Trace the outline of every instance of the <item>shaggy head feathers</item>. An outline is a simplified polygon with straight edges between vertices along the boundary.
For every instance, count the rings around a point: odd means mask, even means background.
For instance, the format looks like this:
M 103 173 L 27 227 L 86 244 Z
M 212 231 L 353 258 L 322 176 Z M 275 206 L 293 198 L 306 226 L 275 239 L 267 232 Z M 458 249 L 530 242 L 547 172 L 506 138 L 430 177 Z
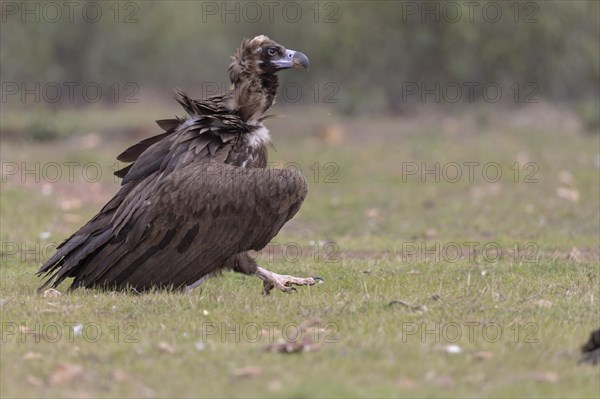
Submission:
M 233 60 L 229 68 L 229 75 L 231 82 L 235 85 L 245 78 L 256 78 L 263 74 L 274 74 L 277 70 L 270 62 L 271 57 L 282 55 L 285 51 L 284 47 L 264 35 L 259 35 L 252 39 L 244 39 L 232 58 Z

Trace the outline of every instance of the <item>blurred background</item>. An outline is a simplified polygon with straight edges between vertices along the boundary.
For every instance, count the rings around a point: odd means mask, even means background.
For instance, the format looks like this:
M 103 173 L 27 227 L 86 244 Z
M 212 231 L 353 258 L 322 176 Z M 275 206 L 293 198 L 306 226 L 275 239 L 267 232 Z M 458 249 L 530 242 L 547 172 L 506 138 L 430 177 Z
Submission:
M 2 5 L 1 71 L 2 83 L 3 132 L 48 137 L 72 134 L 80 127 L 65 122 L 56 127 L 41 127 L 39 121 L 11 114 L 24 108 L 27 114 L 102 105 L 125 107 L 133 111 L 152 103 L 172 105 L 172 88 L 179 86 L 198 98 L 227 89 L 227 68 L 230 56 L 243 38 L 265 34 L 288 47 L 306 52 L 313 66 L 308 74 L 283 73 L 279 103 L 319 107 L 341 115 L 385 114 L 402 117 L 413 114 L 424 106 L 438 105 L 452 113 L 483 104 L 517 108 L 541 102 L 568 108 L 584 129 L 597 132 L 600 65 L 598 48 L 599 4 L 593 1 L 495 2 L 378 2 L 374 4 L 359 1 L 289 2 L 202 2 L 198 1 L 82 2 L 72 5 L 50 2 L 7 2 Z M 48 124 L 48 114 L 43 114 L 44 124 Z

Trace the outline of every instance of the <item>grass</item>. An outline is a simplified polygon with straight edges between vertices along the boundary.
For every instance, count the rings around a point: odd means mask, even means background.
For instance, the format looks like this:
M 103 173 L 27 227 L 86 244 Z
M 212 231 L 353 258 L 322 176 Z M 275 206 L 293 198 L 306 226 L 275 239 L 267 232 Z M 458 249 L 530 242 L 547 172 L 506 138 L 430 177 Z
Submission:
M 531 126 L 490 125 L 472 131 L 467 124 L 448 129 L 442 124 L 380 118 L 377 124 L 358 118 L 341 124 L 343 141 L 336 145 L 313 134 L 336 122 L 319 113 L 312 120 L 295 115 L 270 122 L 277 150 L 270 153 L 275 166 L 299 166 L 309 182 L 309 196 L 297 217 L 284 228 L 260 258 L 261 265 L 279 273 L 322 276 L 325 283 L 290 294 L 261 295 L 259 279 L 226 273 L 190 293 L 159 291 L 143 295 L 82 290 L 48 299 L 34 293 L 41 282 L 32 275 L 54 246 L 92 216 L 119 186 L 110 175 L 114 156 L 134 139 L 114 139 L 86 149 L 75 136 L 67 141 L 39 144 L 14 140 L 2 142 L 3 161 L 0 301 L 2 322 L 1 397 L 598 397 L 600 367 L 577 365 L 580 346 L 599 324 L 600 194 L 597 159 L 599 136 Z M 465 176 L 456 182 L 430 175 L 407 175 L 407 167 L 458 164 L 466 174 L 465 162 L 498 163 L 504 178 L 491 184 L 478 168 L 471 181 Z M 267 352 L 264 348 L 313 318 L 318 325 L 302 334 L 319 344 L 319 350 L 290 354 Z M 53 183 L 41 170 L 50 162 L 76 162 L 73 183 L 65 175 Z M 85 181 L 82 169 L 88 164 L 98 165 L 102 173 L 96 182 Z M 34 174 L 21 175 L 22 161 L 31 170 L 33 162 L 40 162 L 39 183 Z M 522 182 L 531 171 L 538 182 Z M 21 169 L 7 174 L 8 163 Z

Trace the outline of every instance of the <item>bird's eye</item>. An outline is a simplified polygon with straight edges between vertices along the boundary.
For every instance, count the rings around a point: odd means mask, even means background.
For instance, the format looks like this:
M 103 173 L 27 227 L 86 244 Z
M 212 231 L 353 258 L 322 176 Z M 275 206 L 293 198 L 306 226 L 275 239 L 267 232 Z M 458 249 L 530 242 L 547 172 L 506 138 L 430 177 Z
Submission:
M 269 56 L 273 56 L 277 54 L 277 50 L 273 47 L 269 47 L 271 48 L 268 48 L 267 52 Z

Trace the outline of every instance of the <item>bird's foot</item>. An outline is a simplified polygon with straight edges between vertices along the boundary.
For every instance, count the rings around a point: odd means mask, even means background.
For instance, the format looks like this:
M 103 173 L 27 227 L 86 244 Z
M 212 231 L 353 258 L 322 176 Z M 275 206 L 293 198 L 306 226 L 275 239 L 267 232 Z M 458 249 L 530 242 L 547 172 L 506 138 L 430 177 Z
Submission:
M 313 285 L 318 281 L 323 281 L 323 279 L 319 277 L 315 277 L 301 278 L 288 275 L 280 275 L 262 268 L 258 266 L 256 274 L 263 282 L 263 292 L 265 295 L 269 295 L 271 290 L 275 288 L 279 289 L 280 291 L 287 292 L 296 291 L 293 285 L 303 286 L 307 285 L 309 286 Z

